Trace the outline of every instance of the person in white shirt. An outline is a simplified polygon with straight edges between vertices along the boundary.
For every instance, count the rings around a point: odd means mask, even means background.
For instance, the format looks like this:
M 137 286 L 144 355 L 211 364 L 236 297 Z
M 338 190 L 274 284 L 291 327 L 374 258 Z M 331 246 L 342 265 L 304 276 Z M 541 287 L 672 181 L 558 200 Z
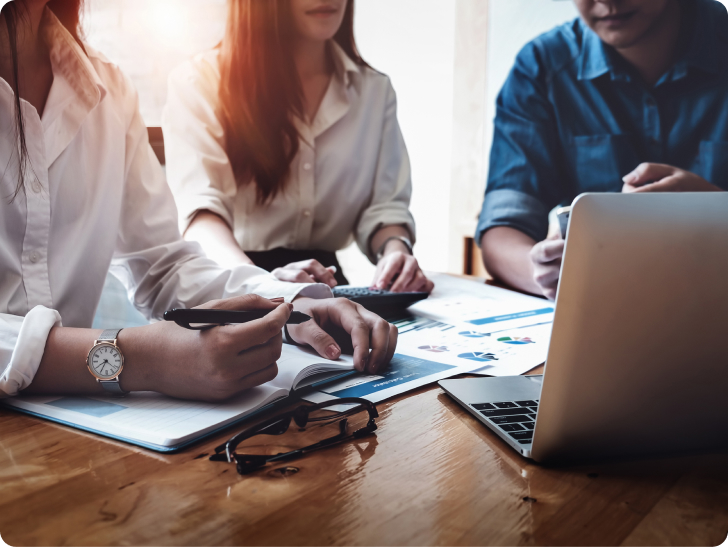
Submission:
M 0 201 L 0 397 L 26 393 L 90 393 L 153 390 L 177 397 L 210 400 L 221 400 L 274 378 L 282 340 L 281 330 L 293 307 L 315 318 L 288 330 L 293 343 L 309 344 L 325 357 L 338 358 L 341 350 L 332 337 L 320 327 L 342 329 L 351 335 L 357 369 L 380 370 L 392 357 L 396 343 L 396 328 L 362 308 L 332 297 L 327 285 L 284 284 L 256 266 L 243 265 L 227 270 L 206 257 L 197 244 L 184 241 L 178 231 L 175 203 L 149 144 L 134 89 L 119 69 L 77 37 L 81 0 L 16 0 L 5 5 L 0 15 Z M 200 332 L 187 330 L 165 321 L 102 335 L 90 326 L 111 261 L 137 307 L 149 317 L 159 319 L 166 309 L 202 305 L 207 308 L 272 310 L 263 319 L 244 324 L 219 327 Z M 113 354 L 96 364 L 87 354 L 97 346 Z M 114 360 L 123 362 L 123 373 L 112 367 Z
M 410 163 L 396 116 L 396 97 L 388 77 L 372 69 L 360 58 L 353 36 L 354 0 L 229 0 L 225 35 L 220 45 L 177 68 L 169 77 L 168 101 L 163 116 L 167 176 L 178 206 L 181 231 L 186 239 L 200 242 L 209 256 L 222 264 L 256 263 L 284 281 L 318 281 L 333 286 L 347 282 L 334 254 L 353 240 L 377 267 L 372 286 L 393 291 L 432 291 L 433 283 L 426 278 L 412 252 L 416 226 L 408 207 L 411 193 Z

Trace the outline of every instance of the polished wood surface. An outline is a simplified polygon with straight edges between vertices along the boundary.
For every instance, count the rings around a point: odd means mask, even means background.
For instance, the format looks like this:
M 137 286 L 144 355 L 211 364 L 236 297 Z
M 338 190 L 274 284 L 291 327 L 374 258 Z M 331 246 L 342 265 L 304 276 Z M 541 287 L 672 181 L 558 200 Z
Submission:
M 434 385 L 378 405 L 380 416 L 377 436 L 331 448 L 242 478 L 232 465 L 207 461 L 213 447 L 230 436 L 229 431 L 177 454 L 163 455 L 6 410 L 0 411 L 0 535 L 10 545 L 203 545 L 207 544 L 298 545 L 720 545 L 728 531 L 728 453 L 718 453 L 546 469 L 520 457 Z M 281 437 L 272 437 L 267 449 L 275 453 L 301 433 L 290 431 Z

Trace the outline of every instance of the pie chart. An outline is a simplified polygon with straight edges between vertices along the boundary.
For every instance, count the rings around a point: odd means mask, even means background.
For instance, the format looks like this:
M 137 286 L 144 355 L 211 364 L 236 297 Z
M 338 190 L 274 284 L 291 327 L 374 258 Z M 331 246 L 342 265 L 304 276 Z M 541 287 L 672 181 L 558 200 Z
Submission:
M 528 337 L 517 337 L 515 336 L 511 337 L 505 336 L 507 337 L 501 337 L 497 339 L 499 342 L 503 342 L 507 344 L 516 345 L 523 345 L 531 343 L 536 343 Z
M 447 352 L 448 350 L 447 346 L 427 345 L 422 345 L 424 346 L 420 346 L 417 348 L 426 351 L 437 353 L 443 352 Z
M 490 336 L 490 333 L 484 333 L 476 331 L 461 331 L 463 332 L 459 332 L 459 335 L 470 338 L 480 338 Z
M 499 359 L 492 353 L 478 352 L 471 352 L 469 353 L 463 353 L 458 355 L 459 358 L 467 359 L 472 361 L 485 362 L 497 360 Z

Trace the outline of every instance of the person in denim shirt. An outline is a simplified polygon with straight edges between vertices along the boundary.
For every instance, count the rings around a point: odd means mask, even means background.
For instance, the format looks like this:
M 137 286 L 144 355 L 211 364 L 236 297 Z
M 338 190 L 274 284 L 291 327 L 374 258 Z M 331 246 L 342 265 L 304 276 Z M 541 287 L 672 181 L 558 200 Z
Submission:
M 568 204 L 582 192 L 723 191 L 728 190 L 728 13 L 723 5 L 714 0 L 574 0 L 581 16 L 538 37 L 522 49 L 498 98 L 487 188 L 476 236 L 482 248 L 485 266 L 494 276 L 519 289 L 555 298 L 564 241 L 559 238 L 547 238 L 549 211 L 559 204 Z

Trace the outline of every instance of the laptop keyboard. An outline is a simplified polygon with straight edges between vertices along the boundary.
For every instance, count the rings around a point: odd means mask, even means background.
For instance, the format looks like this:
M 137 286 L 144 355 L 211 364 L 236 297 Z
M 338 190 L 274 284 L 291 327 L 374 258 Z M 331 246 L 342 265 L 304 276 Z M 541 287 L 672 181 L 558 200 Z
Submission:
M 529 444 L 532 442 L 533 432 L 539 400 L 527 400 L 523 401 L 515 401 L 492 403 L 478 403 L 470 405 L 482 414 L 492 423 L 505 432 L 512 438 L 521 444 Z

